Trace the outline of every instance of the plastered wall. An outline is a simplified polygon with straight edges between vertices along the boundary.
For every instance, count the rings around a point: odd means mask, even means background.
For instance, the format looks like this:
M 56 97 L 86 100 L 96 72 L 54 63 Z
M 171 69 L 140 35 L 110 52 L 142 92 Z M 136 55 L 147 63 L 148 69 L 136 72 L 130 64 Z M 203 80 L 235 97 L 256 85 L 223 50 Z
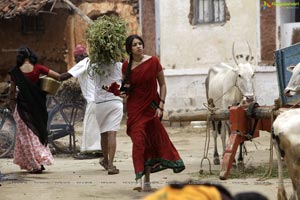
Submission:
M 190 0 L 165 0 L 163 1 L 159 1 L 160 14 L 159 22 L 160 32 L 160 58 L 163 65 L 166 69 L 201 68 L 211 66 L 221 62 L 225 62 L 233 64 L 232 55 L 232 45 L 234 41 L 236 44 L 236 53 L 248 53 L 248 49 L 246 41 L 248 41 L 251 47 L 254 57 L 257 57 L 259 51 L 258 46 L 259 12 L 257 2 L 252 0 L 234 1 L 226 1 L 230 16 L 230 20 L 224 24 L 202 25 L 192 26 L 189 22 L 188 16 L 190 9 Z

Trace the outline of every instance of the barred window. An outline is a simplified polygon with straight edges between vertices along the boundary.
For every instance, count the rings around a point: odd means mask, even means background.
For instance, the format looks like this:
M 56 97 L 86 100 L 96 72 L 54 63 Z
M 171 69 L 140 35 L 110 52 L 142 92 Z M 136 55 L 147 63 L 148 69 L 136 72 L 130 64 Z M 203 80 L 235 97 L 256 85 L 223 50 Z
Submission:
M 22 15 L 21 18 L 21 32 L 24 34 L 42 33 L 45 31 L 45 26 L 43 18 L 41 15 L 37 16 L 33 16 L 29 15 L 30 16 L 24 15 Z
M 194 25 L 199 24 L 203 24 L 220 23 L 225 22 L 225 0 L 194 0 L 193 3 L 193 15 L 192 24 Z

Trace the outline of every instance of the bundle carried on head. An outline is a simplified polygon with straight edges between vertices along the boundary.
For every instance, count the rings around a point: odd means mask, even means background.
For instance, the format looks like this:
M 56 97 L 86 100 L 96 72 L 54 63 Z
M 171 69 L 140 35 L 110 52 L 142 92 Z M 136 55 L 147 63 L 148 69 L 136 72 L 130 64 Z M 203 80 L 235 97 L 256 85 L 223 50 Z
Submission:
M 105 16 L 100 17 L 91 24 L 89 26 L 86 33 L 86 37 L 89 47 L 89 51 L 90 65 L 88 69 L 88 73 L 93 76 L 93 75 L 97 74 L 101 75 L 105 74 L 105 67 L 117 62 L 121 61 L 125 56 L 126 52 L 124 48 L 125 41 L 127 34 L 126 29 L 126 25 L 125 20 L 121 18 L 116 16 L 109 16 L 103 15 Z

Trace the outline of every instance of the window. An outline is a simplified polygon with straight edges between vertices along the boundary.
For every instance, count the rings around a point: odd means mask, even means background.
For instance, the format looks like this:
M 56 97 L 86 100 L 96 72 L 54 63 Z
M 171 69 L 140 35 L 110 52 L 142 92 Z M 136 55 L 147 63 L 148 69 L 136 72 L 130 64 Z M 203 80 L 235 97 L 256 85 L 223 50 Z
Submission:
M 28 16 L 25 15 L 21 16 L 21 30 L 23 34 L 37 33 L 41 33 L 44 32 L 45 27 L 43 17 L 41 15 L 37 16 Z
M 204 24 L 219 23 L 225 22 L 225 0 L 193 0 L 193 10 L 192 25 L 200 24 Z

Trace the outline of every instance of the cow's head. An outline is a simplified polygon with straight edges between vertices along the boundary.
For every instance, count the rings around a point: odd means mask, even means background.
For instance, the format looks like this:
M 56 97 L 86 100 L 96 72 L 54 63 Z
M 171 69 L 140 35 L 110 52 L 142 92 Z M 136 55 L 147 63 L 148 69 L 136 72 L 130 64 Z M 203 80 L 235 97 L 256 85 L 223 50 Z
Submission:
M 247 102 L 251 102 L 254 101 L 255 94 L 254 89 L 254 81 L 255 71 L 253 65 L 249 63 L 245 63 L 245 64 L 240 63 L 238 66 L 238 70 L 236 71 L 237 75 L 237 86 L 240 90 L 244 98 Z
M 232 51 L 232 55 L 234 60 L 236 64 L 236 67 L 234 67 L 234 70 L 237 75 L 236 86 L 238 87 L 242 94 L 244 98 L 247 102 L 251 102 L 254 101 L 255 94 L 254 89 L 254 81 L 255 71 L 253 63 L 254 59 L 252 55 L 252 51 L 248 42 L 247 41 L 248 51 L 249 49 L 249 54 L 245 55 L 241 54 L 237 55 L 235 53 L 234 43 L 233 42 Z M 243 60 L 244 62 L 240 61 Z
M 293 73 L 289 81 L 287 86 L 284 91 L 284 94 L 289 97 L 291 97 L 298 93 L 299 95 L 300 91 L 300 63 L 295 66 L 291 66 L 287 67 L 287 70 Z
M 233 71 L 236 75 L 236 80 L 233 81 L 235 81 L 234 86 L 238 88 L 242 95 L 245 101 L 250 102 L 254 101 L 255 96 L 254 83 L 255 74 L 255 70 L 253 65 L 249 63 L 241 63 L 236 66 L 231 66 L 224 63 L 222 63 L 220 64 L 224 67 L 226 67 Z

